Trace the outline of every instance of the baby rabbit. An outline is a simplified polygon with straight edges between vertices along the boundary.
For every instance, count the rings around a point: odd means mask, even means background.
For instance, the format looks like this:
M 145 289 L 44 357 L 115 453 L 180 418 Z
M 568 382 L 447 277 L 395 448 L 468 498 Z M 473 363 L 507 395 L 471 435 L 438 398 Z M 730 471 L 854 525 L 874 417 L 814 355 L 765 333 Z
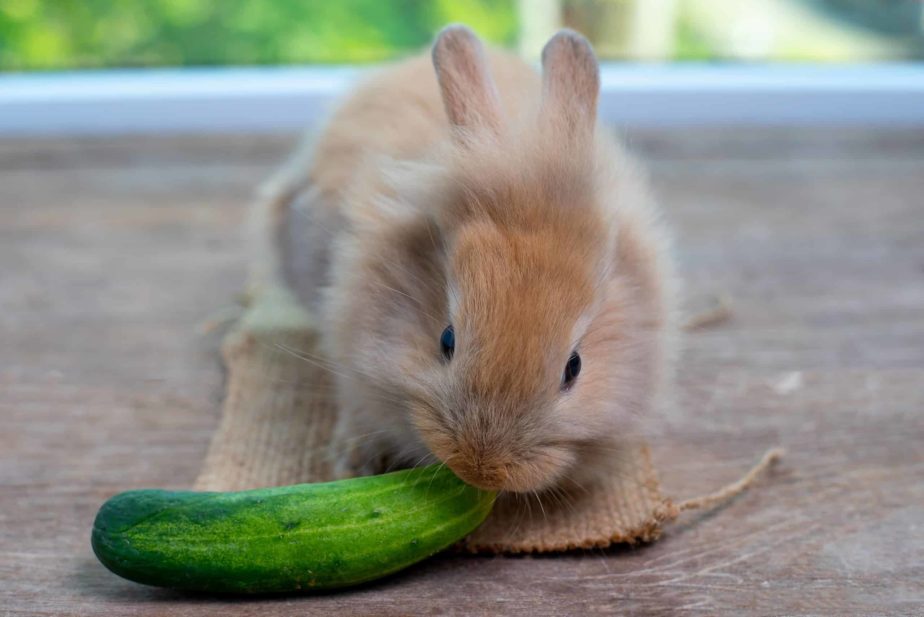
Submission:
M 360 87 L 338 108 L 311 151 L 297 156 L 273 189 L 301 223 L 288 225 L 279 236 L 288 282 L 320 320 L 322 361 L 333 373 L 339 417 L 333 444 L 354 448 L 341 474 L 376 473 L 391 468 L 441 460 L 465 481 L 484 489 L 525 492 L 587 484 L 613 471 L 620 441 L 652 406 L 666 383 L 675 332 L 674 281 L 668 241 L 640 174 L 596 120 L 599 68 L 588 41 L 567 29 L 550 39 L 542 54 L 542 75 L 512 55 L 488 49 L 464 26 L 449 26 L 438 35 L 430 59 L 419 56 L 385 70 Z

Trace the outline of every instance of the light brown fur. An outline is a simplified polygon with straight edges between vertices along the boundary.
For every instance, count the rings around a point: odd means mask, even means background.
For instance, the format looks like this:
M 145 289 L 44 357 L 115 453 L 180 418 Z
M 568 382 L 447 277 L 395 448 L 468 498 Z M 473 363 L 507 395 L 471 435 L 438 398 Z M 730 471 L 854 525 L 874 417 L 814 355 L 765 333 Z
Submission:
M 532 491 L 594 480 L 636 419 L 652 408 L 669 372 L 674 326 L 674 281 L 666 238 L 640 173 L 596 121 L 597 68 L 590 46 L 577 34 L 564 31 L 551 40 L 543 55 L 543 79 L 516 57 L 497 51 L 482 52 L 478 39 L 463 27 L 450 27 L 435 42 L 431 62 L 420 56 L 388 69 L 356 90 L 335 114 L 313 152 L 313 162 L 298 158 L 274 190 L 301 196 L 306 215 L 327 231 L 313 236 L 330 267 L 321 281 L 296 281 L 301 297 L 320 308 L 326 362 L 335 368 L 340 417 L 336 438 L 343 444 L 361 442 L 344 473 L 381 471 L 383 465 L 410 465 L 440 459 L 473 485 L 511 491 Z M 583 370 L 571 388 L 562 390 L 561 371 L 575 348 L 583 359 Z M 458 343 L 451 361 L 441 357 L 439 335 L 452 322 Z

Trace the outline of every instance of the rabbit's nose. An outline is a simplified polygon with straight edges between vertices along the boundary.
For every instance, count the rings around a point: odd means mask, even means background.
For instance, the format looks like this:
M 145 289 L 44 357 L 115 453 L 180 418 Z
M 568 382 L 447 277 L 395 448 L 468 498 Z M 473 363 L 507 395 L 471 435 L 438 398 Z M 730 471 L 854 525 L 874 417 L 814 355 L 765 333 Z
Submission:
M 508 474 L 506 466 L 500 465 L 481 465 L 476 466 L 475 475 L 482 487 L 488 487 L 492 490 L 498 490 L 503 487 L 508 478 Z
M 462 480 L 478 488 L 485 490 L 501 490 L 509 478 L 509 474 L 505 465 L 487 461 L 482 458 L 474 458 L 463 463 L 454 462 L 448 465 Z

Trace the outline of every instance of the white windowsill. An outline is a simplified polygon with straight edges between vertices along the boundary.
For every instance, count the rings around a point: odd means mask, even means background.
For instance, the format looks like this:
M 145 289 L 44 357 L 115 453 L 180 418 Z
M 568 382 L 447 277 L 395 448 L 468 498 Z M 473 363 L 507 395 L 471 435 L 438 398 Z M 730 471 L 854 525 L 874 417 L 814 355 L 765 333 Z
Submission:
M 277 132 L 298 130 L 323 117 L 323 113 L 362 73 L 361 69 L 324 67 L 280 68 L 242 68 L 92 71 L 40 74 L 0 74 L 0 135 L 81 135 L 135 133 Z M 602 66 L 601 118 L 625 126 L 718 125 L 784 125 L 924 126 L 924 65 L 898 64 L 843 66 L 807 65 L 630 65 L 606 64 Z

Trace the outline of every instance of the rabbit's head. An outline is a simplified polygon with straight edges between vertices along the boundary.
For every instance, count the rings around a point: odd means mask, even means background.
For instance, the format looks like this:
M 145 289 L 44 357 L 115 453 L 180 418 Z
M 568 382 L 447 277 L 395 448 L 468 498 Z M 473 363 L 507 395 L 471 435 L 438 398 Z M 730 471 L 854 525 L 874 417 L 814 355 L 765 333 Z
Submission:
M 598 66 L 589 43 L 577 33 L 562 30 L 544 48 L 541 98 L 534 109 L 519 110 L 519 118 L 505 115 L 480 42 L 467 28 L 455 26 L 443 30 L 433 46 L 433 60 L 452 135 L 453 147 L 437 222 L 444 248 L 445 325 L 431 345 L 439 366 L 412 398 L 412 421 L 428 448 L 467 482 L 484 488 L 517 491 L 537 491 L 566 478 L 587 445 L 598 441 L 601 431 L 612 431 L 606 400 L 624 376 L 610 376 L 608 346 L 618 345 L 620 313 L 612 303 L 615 223 L 601 200 L 596 152 L 596 105 L 599 87 Z

